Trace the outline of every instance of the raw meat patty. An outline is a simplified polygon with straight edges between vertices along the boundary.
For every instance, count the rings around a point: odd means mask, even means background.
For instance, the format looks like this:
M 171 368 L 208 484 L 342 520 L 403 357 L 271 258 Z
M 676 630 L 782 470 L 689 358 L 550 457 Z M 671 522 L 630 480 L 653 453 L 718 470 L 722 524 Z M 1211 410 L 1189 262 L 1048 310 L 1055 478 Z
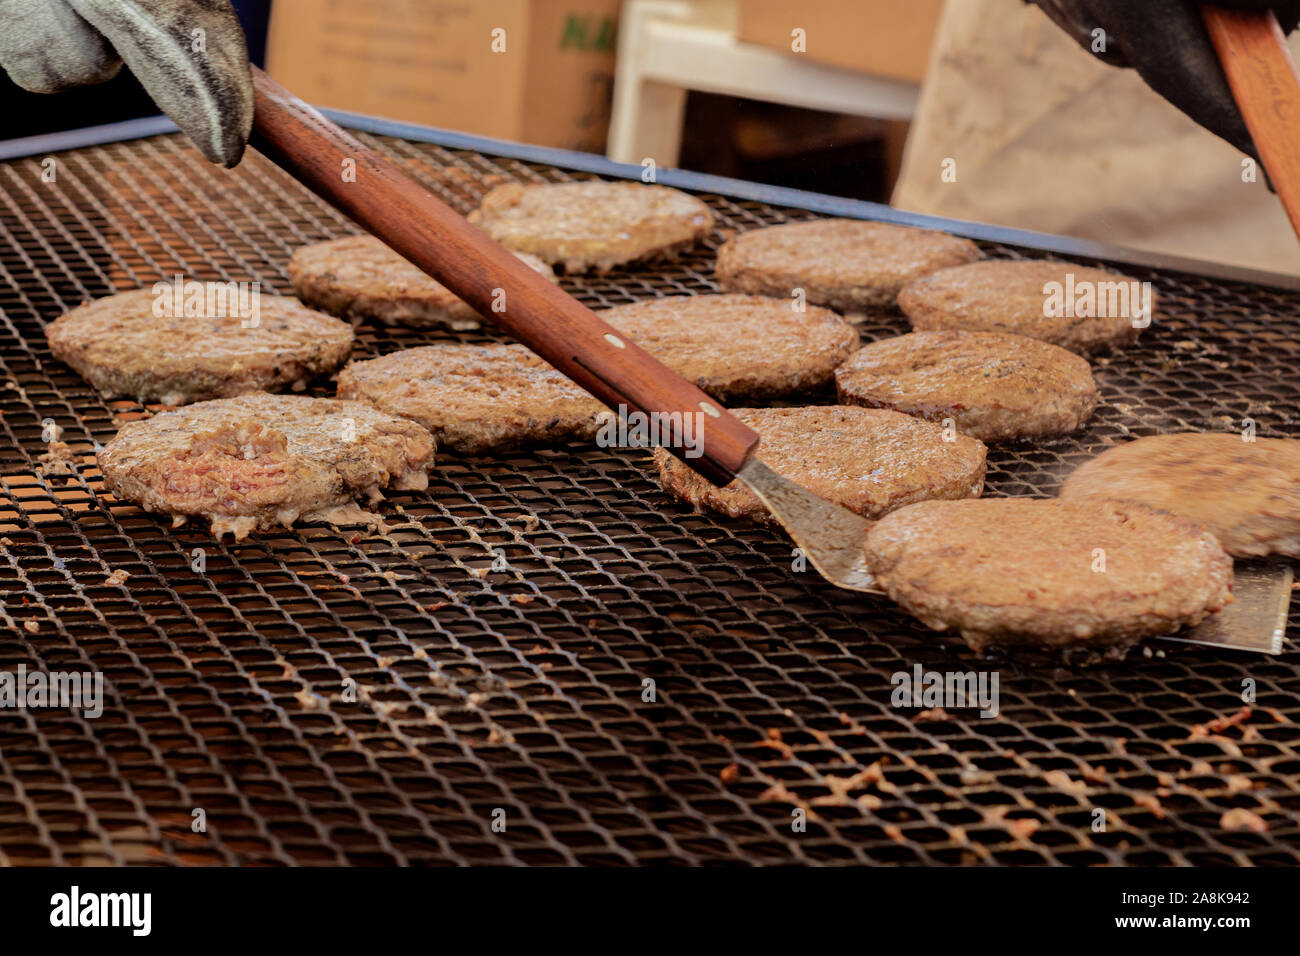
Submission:
M 731 238 L 719 250 L 715 274 L 724 290 L 790 298 L 797 287 L 803 289 L 809 302 L 824 305 L 841 312 L 880 312 L 894 309 L 899 291 L 912 279 L 943 268 L 980 259 L 981 254 L 973 242 L 944 233 L 883 223 L 840 219 L 822 219 L 757 229 Z
M 966 498 L 981 494 L 985 469 L 985 446 L 977 440 L 960 434 L 945 442 L 942 427 L 892 411 L 851 406 L 814 406 L 800 408 L 730 409 L 738 417 L 761 435 L 758 458 L 778 473 L 822 497 L 869 518 L 877 518 L 904 505 L 933 498 Z M 736 480 L 719 489 L 660 447 L 653 452 L 664 488 L 696 507 L 779 527 L 775 518 L 749 489 Z
M 308 308 L 293 298 L 263 294 L 258 297 L 259 313 L 255 327 L 242 327 L 253 318 L 234 314 L 212 317 L 155 315 L 156 297 L 151 289 L 139 289 L 90 302 L 67 313 L 49 325 L 45 331 L 52 352 L 106 396 L 129 396 L 142 403 L 156 402 L 171 405 L 287 387 L 301 389 L 313 378 L 331 373 L 346 361 L 354 340 L 350 325 Z
M 1097 404 L 1097 390 L 1087 360 L 1065 349 L 1023 336 L 972 332 L 919 332 L 866 344 L 834 373 L 841 402 L 889 408 L 939 423 L 950 418 L 960 431 L 985 441 L 1060 435 L 1079 429 L 1091 416 Z
M 988 260 L 938 271 L 909 283 L 898 296 L 898 303 L 916 330 L 955 330 L 1009 333 L 1036 338 L 1085 355 L 1136 341 L 1141 329 L 1133 325 L 1132 279 L 1118 274 L 1058 261 Z M 1044 287 L 1053 282 L 1066 286 L 1070 274 L 1076 287 L 1085 282 L 1102 291 L 1119 282 L 1128 285 L 1128 314 L 1099 316 L 1100 306 L 1093 305 L 1093 316 L 1044 315 L 1049 296 Z M 1157 306 L 1153 292 L 1150 305 L 1152 317 Z M 1115 311 L 1123 311 L 1124 303 L 1117 298 Z M 1104 311 L 1111 312 L 1108 295 Z
M 598 416 L 607 410 L 603 404 L 521 344 L 455 345 L 423 346 L 348 365 L 339 375 L 339 398 L 361 400 L 385 412 L 418 422 L 433 434 L 441 447 L 466 454 L 476 454 L 528 444 L 561 442 L 594 436 L 599 427 Z
M 1183 518 L 1132 504 L 1008 498 L 973 501 L 930 501 L 893 511 L 870 530 L 865 544 L 870 569 L 889 596 L 932 629 L 958 629 L 971 648 L 1023 644 L 1059 648 L 1121 649 L 1144 637 L 1166 634 L 1196 623 L 1231 602 L 1232 562 L 1212 535 Z
M 1071 500 L 1100 498 L 1137 502 L 1185 516 L 1211 531 L 1230 555 L 1246 556 L 1276 553 L 1300 558 L 1300 440 L 1258 438 L 1249 443 L 1236 433 L 1184 433 L 1145 437 L 1118 446 L 1083 464 L 1065 481 L 1060 497 Z
M 594 269 L 604 273 L 616 265 L 673 254 L 707 236 L 713 226 L 713 215 L 702 201 L 677 190 L 652 184 L 597 182 L 525 185 L 511 182 L 491 189 L 484 197 L 479 207 L 468 218 L 509 249 L 532 254 L 550 264 L 562 264 L 570 274 Z
M 858 333 L 851 325 L 829 310 L 809 305 L 804 312 L 795 312 L 790 303 L 759 296 L 733 295 L 699 295 L 653 299 L 602 311 L 599 315 L 687 379 L 720 400 L 774 398 L 822 388 L 830 383 L 835 369 L 858 347 Z
M 258 393 L 201 403 L 126 424 L 97 455 L 107 489 L 120 499 L 136 502 L 147 511 L 173 515 L 177 525 L 192 517 L 207 518 L 218 537 L 228 531 L 241 540 L 253 530 L 292 525 L 298 519 L 377 523 L 375 517 L 357 507 L 356 499 L 378 500 L 384 488 L 421 490 L 427 486 L 427 471 L 433 462 L 434 444 L 429 432 L 414 422 L 397 419 L 361 403 L 293 396 Z
M 445 327 L 458 330 L 479 328 L 482 319 L 471 306 L 379 240 L 369 235 L 346 237 L 301 247 L 291 256 L 288 271 L 296 293 L 308 305 L 350 320 L 374 320 L 387 324 L 414 328 Z M 515 253 L 525 264 L 554 281 L 555 277 L 550 267 L 533 255 Z

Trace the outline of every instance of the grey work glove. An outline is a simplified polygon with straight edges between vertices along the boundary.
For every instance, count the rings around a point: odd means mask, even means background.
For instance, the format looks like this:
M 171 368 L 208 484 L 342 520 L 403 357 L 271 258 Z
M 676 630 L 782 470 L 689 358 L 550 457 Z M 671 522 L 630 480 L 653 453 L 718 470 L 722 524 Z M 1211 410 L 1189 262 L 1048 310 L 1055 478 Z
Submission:
M 1095 29 L 1106 31 L 1106 50 L 1093 54 L 1110 65 L 1134 68 L 1153 90 L 1209 131 L 1258 159 L 1258 154 L 1222 70 L 1200 12 L 1201 4 L 1192 0 L 1026 0 L 1038 6 L 1082 46 L 1092 52 Z M 1300 0 L 1215 0 L 1218 6 L 1251 11 L 1274 10 L 1284 33 L 1290 33 L 1300 20 Z
M 245 39 L 229 0 L 0 0 L 0 65 L 17 85 L 34 92 L 51 92 L 104 82 L 116 75 L 124 61 L 158 105 L 196 145 L 209 161 L 231 167 L 239 162 L 248 139 L 253 117 L 253 91 Z

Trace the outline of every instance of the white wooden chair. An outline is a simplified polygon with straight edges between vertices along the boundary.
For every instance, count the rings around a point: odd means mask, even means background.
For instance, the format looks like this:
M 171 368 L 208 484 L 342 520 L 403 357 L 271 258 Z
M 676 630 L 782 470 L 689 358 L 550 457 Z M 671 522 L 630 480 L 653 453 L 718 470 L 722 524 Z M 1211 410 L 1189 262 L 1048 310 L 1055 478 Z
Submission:
M 606 156 L 615 161 L 638 163 L 649 157 L 659 166 L 675 166 L 678 160 L 687 90 L 733 95 L 763 101 L 883 119 L 910 119 L 915 111 L 920 85 L 829 66 L 737 39 L 740 0 L 626 0 L 621 12 L 613 105 Z

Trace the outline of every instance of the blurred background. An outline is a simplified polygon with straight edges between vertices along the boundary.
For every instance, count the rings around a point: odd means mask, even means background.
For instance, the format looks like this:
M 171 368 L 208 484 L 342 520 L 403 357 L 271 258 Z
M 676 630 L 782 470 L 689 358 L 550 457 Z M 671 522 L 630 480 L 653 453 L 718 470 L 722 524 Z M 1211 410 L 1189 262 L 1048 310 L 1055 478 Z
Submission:
M 673 167 L 895 205 L 908 211 L 1095 240 L 1137 249 L 1300 275 L 1300 247 L 1278 202 L 1242 154 L 1166 103 L 1130 69 L 1117 69 L 1081 48 L 1033 4 L 1008 0 L 235 0 L 255 61 L 297 94 L 320 106 L 526 143 L 603 154 L 619 162 Z M 148 97 L 125 71 L 110 84 L 51 97 L 27 94 L 3 79 L 0 96 L 9 138 L 106 123 L 156 112 Z
M 942 0 L 807 0 L 796 5 L 804 38 L 792 36 L 789 0 L 473 0 L 234 0 L 255 61 L 304 98 L 318 105 L 529 143 L 601 153 L 632 163 L 652 156 L 658 164 L 886 202 L 896 178 L 907 126 L 925 70 Z M 0 108 L 8 119 L 5 137 L 19 137 L 152 115 L 158 110 L 125 70 L 108 85 L 61 94 L 54 110 L 50 98 L 21 91 L 0 74 Z M 615 118 L 615 73 L 621 80 Z

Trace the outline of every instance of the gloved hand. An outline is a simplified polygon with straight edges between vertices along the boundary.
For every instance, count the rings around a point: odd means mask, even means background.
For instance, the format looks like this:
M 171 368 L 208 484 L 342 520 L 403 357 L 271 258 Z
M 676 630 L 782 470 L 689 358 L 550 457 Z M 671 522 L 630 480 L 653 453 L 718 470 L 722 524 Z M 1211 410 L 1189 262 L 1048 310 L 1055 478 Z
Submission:
M 0 0 L 0 65 L 17 85 L 34 92 L 50 92 L 103 82 L 116 75 L 124 61 L 159 106 L 197 146 L 209 161 L 230 167 L 239 163 L 250 132 L 253 114 L 253 91 L 245 39 L 229 0 Z
M 1093 52 L 1093 31 L 1099 28 L 1106 32 L 1105 51 L 1093 54 L 1114 66 L 1133 67 L 1153 90 L 1202 126 L 1259 160 L 1258 153 L 1237 107 L 1200 14 L 1200 3 L 1189 0 L 1026 0 L 1037 5 L 1087 50 Z M 1300 0 L 1217 0 L 1218 6 L 1255 11 L 1274 9 L 1284 33 L 1291 33 L 1300 21 Z

